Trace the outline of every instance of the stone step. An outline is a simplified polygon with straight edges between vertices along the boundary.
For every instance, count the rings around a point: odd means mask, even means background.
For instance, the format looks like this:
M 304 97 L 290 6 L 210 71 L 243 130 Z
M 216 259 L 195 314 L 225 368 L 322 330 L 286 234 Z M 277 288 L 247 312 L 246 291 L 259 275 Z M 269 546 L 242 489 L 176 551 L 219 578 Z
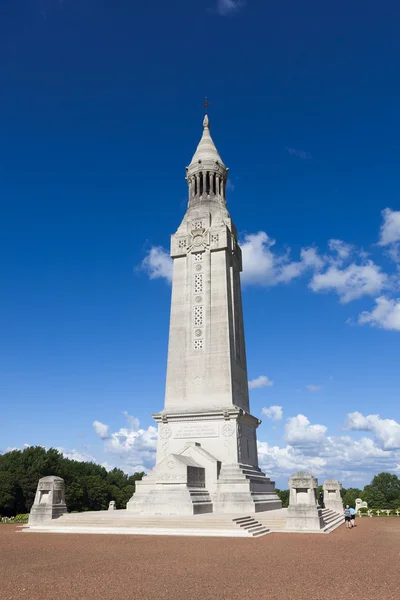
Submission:
M 230 529 L 208 529 L 200 528 L 196 529 L 190 528 L 160 528 L 147 528 L 117 527 L 110 528 L 102 527 L 91 527 L 83 526 L 67 526 L 56 528 L 51 526 L 47 527 L 42 526 L 33 528 L 25 527 L 20 530 L 24 533 L 41 533 L 94 534 L 131 535 L 165 535 L 211 537 L 255 537 L 244 530 L 238 528 Z
M 253 537 L 258 537 L 272 533 L 266 528 L 262 528 L 262 529 L 256 532 L 253 532 Z
M 344 516 L 337 513 L 337 518 L 327 523 L 323 529 L 324 533 L 330 533 L 343 524 L 344 524 L 345 520 Z

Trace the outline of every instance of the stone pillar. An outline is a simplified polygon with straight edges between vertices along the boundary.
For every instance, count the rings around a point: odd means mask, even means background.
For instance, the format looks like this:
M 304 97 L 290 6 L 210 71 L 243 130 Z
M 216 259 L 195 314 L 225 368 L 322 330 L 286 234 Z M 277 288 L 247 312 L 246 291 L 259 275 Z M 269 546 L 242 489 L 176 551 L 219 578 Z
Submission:
M 289 480 L 289 487 L 290 493 L 289 502 L 289 506 L 287 514 L 287 529 L 295 531 L 317 531 L 323 528 L 323 519 L 317 505 L 316 493 L 318 486 L 318 480 L 310 473 L 304 471 L 300 471 L 291 476 Z
M 210 196 L 213 196 L 214 194 L 214 189 L 215 173 L 211 171 L 210 170 L 210 175 L 209 173 L 210 179 Z
M 343 504 L 341 496 L 341 492 L 342 486 L 337 479 L 329 479 L 324 482 L 323 486 L 324 500 L 324 504 L 325 508 L 334 511 L 338 513 L 343 514 Z
M 47 476 L 39 480 L 34 502 L 29 517 L 29 525 L 36 525 L 48 522 L 61 516 L 68 511 L 65 502 L 65 487 L 64 480 L 56 476 Z

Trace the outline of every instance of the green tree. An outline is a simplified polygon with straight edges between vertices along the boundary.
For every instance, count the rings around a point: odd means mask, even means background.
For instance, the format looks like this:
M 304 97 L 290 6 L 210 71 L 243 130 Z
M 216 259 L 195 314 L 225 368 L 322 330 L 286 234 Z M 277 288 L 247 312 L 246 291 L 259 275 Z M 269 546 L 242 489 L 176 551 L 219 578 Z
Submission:
M 102 510 L 106 510 L 111 499 L 110 489 L 106 482 L 97 476 L 87 476 L 89 477 L 84 477 L 82 481 L 83 485 L 85 501 L 88 510 L 93 511 Z
M 397 504 L 400 497 L 400 480 L 397 475 L 383 472 L 379 474 L 374 476 L 371 482 L 370 486 L 381 492 L 385 499 L 385 506 L 391 507 L 393 503 Z
M 85 494 L 81 482 L 74 481 L 67 485 L 66 484 L 65 492 L 66 500 L 66 504 L 69 512 L 80 512 L 88 509 L 87 508 L 85 502 Z
M 12 475 L 5 471 L 0 471 L 0 516 L 13 516 L 15 513 L 16 489 L 16 483 Z
M 368 504 L 368 508 L 384 509 L 387 508 L 387 501 L 383 493 L 377 488 L 371 485 L 367 485 L 364 489 L 363 494 L 363 498 Z
M 355 507 L 355 500 L 358 498 L 362 498 L 363 494 L 363 493 L 360 489 L 356 488 L 348 488 L 342 497 L 344 506 L 348 505 L 351 507 Z
M 282 502 L 282 506 L 283 508 L 287 508 L 289 505 L 289 495 L 290 493 L 288 489 L 286 490 L 275 489 L 276 492 Z
M 90 462 L 80 462 L 67 459 L 59 452 L 53 449 L 47 450 L 42 447 L 29 447 L 22 451 L 17 450 L 0 455 L 0 514 L 7 516 L 29 512 L 33 502 L 39 478 L 49 475 L 56 475 L 64 478 L 66 489 L 66 503 L 69 511 L 81 511 L 106 509 L 110 500 L 115 500 L 118 508 L 125 508 L 126 504 L 135 492 L 135 482 L 145 476 L 143 472 L 129 476 L 120 469 L 116 468 L 108 472 L 104 467 Z

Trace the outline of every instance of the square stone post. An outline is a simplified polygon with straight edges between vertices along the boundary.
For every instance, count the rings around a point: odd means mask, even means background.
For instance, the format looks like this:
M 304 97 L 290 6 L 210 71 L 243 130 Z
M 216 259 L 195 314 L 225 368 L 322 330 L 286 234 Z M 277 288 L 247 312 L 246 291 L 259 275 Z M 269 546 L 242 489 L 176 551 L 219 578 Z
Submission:
M 287 516 L 287 529 L 295 531 L 316 531 L 323 528 L 323 519 L 317 505 L 316 493 L 318 486 L 318 480 L 310 473 L 304 471 L 300 471 L 291 476 L 289 480 L 290 497 L 289 498 L 289 506 Z
M 323 483 L 324 502 L 325 508 L 341 514 L 343 514 L 343 504 L 341 496 L 341 492 L 342 486 L 337 479 L 328 479 Z
M 44 523 L 49 522 L 67 512 L 67 508 L 65 502 L 65 487 L 64 480 L 56 476 L 47 476 L 39 480 L 34 502 L 30 512 L 29 521 L 29 525 L 38 525 Z

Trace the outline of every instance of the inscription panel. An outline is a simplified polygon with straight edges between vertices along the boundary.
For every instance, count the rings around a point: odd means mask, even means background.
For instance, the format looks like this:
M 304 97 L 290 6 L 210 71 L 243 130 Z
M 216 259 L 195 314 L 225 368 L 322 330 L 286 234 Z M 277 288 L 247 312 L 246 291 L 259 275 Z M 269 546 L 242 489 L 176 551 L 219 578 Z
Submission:
M 207 438 L 219 437 L 219 429 L 217 423 L 187 423 L 179 426 L 174 435 L 175 440 L 176 439 Z

